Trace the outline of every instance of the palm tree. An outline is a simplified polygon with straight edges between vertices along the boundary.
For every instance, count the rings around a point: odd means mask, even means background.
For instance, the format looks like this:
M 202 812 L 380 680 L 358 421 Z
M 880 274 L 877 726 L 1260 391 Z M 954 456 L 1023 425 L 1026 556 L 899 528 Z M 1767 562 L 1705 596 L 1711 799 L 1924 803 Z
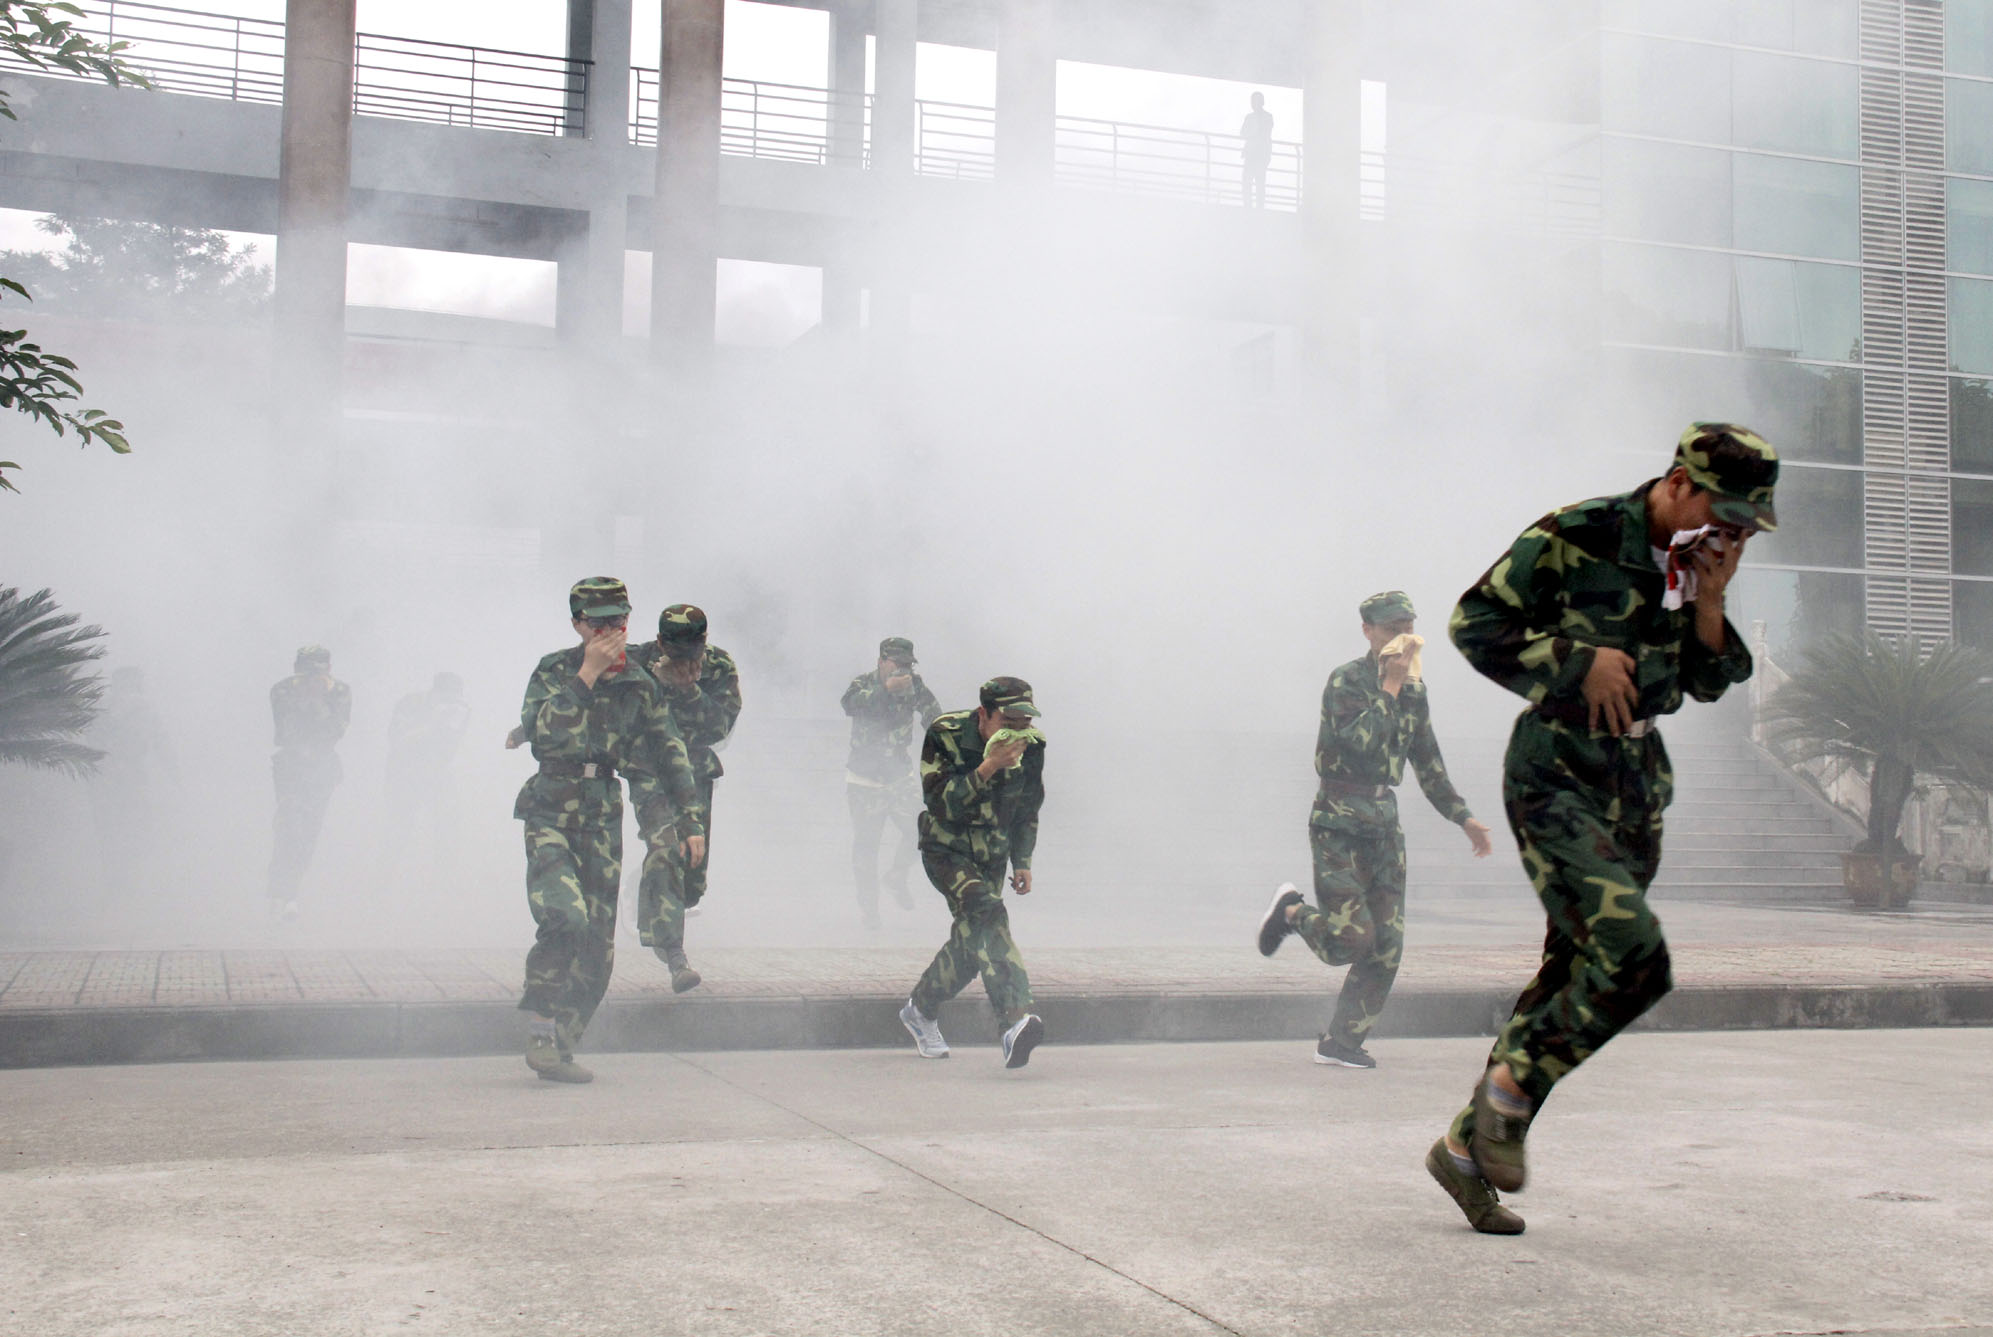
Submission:
M 1925 654 L 1915 640 L 1891 641 L 1869 631 L 1826 637 L 1805 653 L 1802 665 L 1772 697 L 1767 714 L 1768 739 L 1789 760 L 1799 762 L 1833 759 L 1851 762 L 1868 775 L 1870 795 L 1867 836 L 1853 852 L 1881 856 L 1886 865 L 1909 857 L 1898 831 L 1917 776 L 1978 788 L 1993 787 L 1993 655 L 1947 642 Z
M 98 712 L 103 681 L 86 667 L 104 655 L 102 630 L 95 626 L 78 626 L 78 616 L 60 612 L 47 588 L 23 598 L 17 588 L 0 587 L 0 764 L 16 763 L 78 776 L 92 772 L 105 753 L 73 741 L 90 727 Z

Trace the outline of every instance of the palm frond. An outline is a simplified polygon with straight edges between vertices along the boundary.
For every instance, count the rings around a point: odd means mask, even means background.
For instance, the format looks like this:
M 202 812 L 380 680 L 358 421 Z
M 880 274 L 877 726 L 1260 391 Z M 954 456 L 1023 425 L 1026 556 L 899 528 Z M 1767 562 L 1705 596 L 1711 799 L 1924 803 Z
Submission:
M 0 765 L 12 763 L 79 777 L 91 774 L 106 755 L 103 751 L 66 740 L 44 739 L 37 740 L 0 738 Z
M 93 770 L 102 754 L 72 741 L 85 732 L 96 718 L 103 690 L 103 681 L 88 669 L 105 654 L 102 630 L 60 610 L 47 588 L 24 597 L 18 589 L 0 586 L 0 764 L 11 762 L 78 775 Z
M 1878 758 L 1905 765 L 1922 776 L 1980 786 L 1993 785 L 1993 655 L 1947 642 L 1926 652 L 1913 640 L 1891 641 L 1871 633 L 1828 637 L 1806 653 L 1803 663 L 1770 701 L 1766 719 L 1769 742 L 1790 760 L 1849 759 L 1873 764 Z

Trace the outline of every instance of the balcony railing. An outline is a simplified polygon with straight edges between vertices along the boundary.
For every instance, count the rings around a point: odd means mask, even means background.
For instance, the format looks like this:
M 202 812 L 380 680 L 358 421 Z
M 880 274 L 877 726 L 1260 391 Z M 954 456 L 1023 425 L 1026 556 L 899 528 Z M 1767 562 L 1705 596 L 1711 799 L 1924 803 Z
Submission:
M 362 115 L 551 135 L 585 133 L 580 116 L 591 62 L 362 32 L 355 42 L 354 112 Z M 93 0 L 77 30 L 100 41 L 129 41 L 125 59 L 159 90 L 247 102 L 282 103 L 285 26 L 281 23 L 123 0 Z M 0 53 L 0 65 L 61 77 L 80 77 L 58 69 L 40 69 Z
M 721 84 L 721 150 L 723 154 L 817 165 L 868 166 L 872 98 L 868 95 L 836 93 L 824 88 L 726 77 Z M 632 66 L 630 118 L 635 142 L 648 145 L 656 142 L 658 107 L 658 70 Z
M 1247 204 L 1246 141 L 1239 135 L 1059 115 L 1056 122 L 1055 171 L 1060 182 L 1124 193 L 1161 196 L 1215 204 Z M 1257 193 L 1260 207 L 1289 211 L 1299 208 L 1301 181 L 1300 144 L 1274 141 Z

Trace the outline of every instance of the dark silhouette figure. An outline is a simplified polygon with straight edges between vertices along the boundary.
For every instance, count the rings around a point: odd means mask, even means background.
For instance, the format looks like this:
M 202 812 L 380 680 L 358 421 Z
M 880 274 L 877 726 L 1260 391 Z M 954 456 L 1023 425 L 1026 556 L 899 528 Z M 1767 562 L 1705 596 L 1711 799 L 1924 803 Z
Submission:
M 1256 92 L 1251 95 L 1252 111 L 1244 118 L 1239 133 L 1243 143 L 1243 202 L 1247 208 L 1264 208 L 1267 170 L 1271 162 L 1274 118 L 1264 107 L 1264 94 Z

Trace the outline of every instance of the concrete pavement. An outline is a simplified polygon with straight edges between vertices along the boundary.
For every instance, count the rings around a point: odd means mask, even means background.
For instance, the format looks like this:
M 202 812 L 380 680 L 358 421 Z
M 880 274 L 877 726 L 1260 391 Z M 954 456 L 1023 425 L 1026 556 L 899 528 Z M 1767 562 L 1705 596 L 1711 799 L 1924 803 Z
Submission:
M 591 1088 L 534 1082 L 517 1058 L 142 1066 L 0 1073 L 0 1331 L 42 1334 L 742 1334 L 1554 1333 L 1568 1335 L 1993 1332 L 1992 1048 L 1981 1031 L 1627 1035 L 1561 1089 L 1532 1140 L 1534 1188 L 1515 1202 L 1531 1224 L 1520 1240 L 1475 1236 L 1424 1175 L 1418 1161 L 1465 1091 L 1485 1047 L 1474 1039 L 1379 1042 L 1377 1072 L 1318 1069 L 1296 1043 L 1045 1048 L 1024 1072 L 1005 1073 L 987 1046 L 924 1063 L 910 1049 L 600 1056 Z

